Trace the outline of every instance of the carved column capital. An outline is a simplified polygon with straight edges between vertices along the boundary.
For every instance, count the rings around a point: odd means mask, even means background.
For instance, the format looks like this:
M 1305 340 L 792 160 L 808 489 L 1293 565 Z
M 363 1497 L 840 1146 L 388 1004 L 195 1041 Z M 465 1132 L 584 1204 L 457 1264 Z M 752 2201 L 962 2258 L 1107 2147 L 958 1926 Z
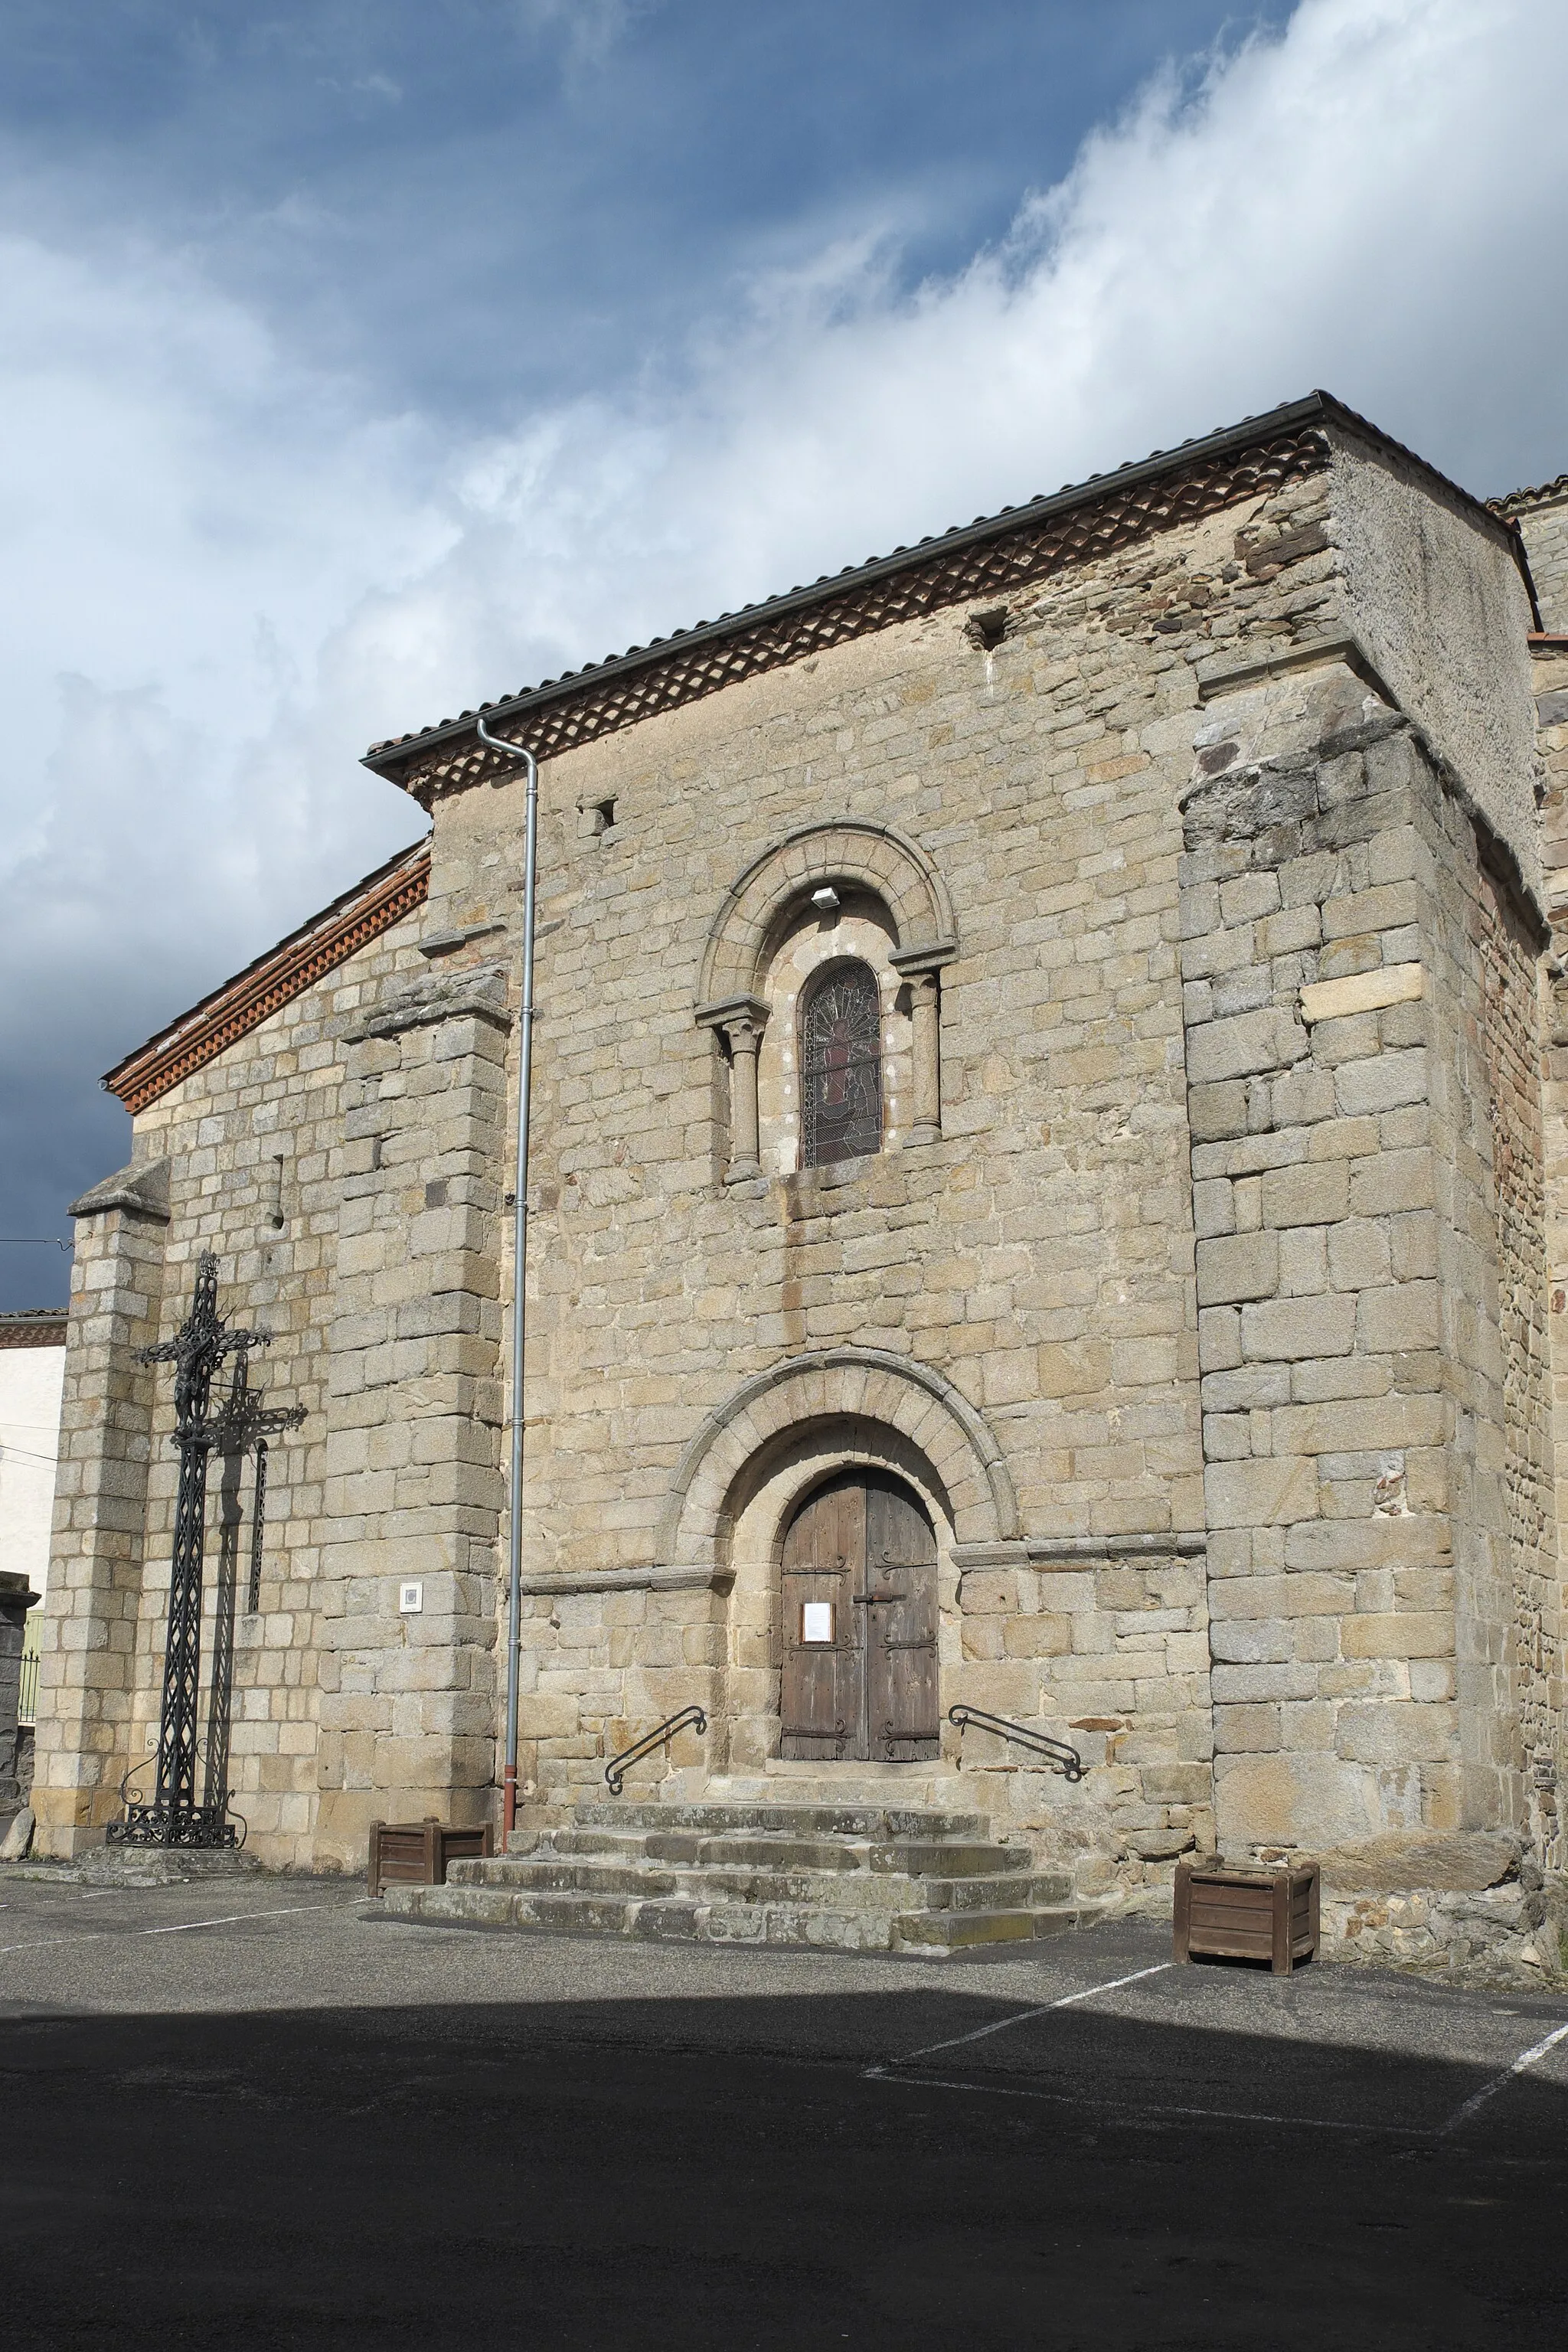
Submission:
M 698 1023 L 723 1034 L 731 1055 L 731 1157 L 724 1181 L 732 1184 L 761 1177 L 757 1064 L 758 1052 L 770 1011 L 765 1001 L 752 994 L 742 994 L 698 1007 Z
M 952 939 L 914 944 L 891 950 L 889 957 L 889 965 L 903 978 L 911 982 L 919 977 L 933 976 L 958 956 L 958 942 Z
M 747 1029 L 759 1040 L 769 1018 L 770 1008 L 766 1001 L 753 994 L 744 993 L 700 1005 L 697 1008 L 695 1017 L 699 1024 L 721 1032 L 732 1045 L 736 1030 Z

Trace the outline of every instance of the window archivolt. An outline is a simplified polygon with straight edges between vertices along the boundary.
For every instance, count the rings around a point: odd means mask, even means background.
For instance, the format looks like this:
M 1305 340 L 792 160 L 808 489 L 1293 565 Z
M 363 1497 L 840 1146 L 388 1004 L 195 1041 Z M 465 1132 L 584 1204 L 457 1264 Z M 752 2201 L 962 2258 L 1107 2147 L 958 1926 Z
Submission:
M 728 1065 L 730 1111 L 724 1180 L 732 1184 L 940 1138 L 940 972 L 956 955 L 950 901 L 935 870 L 916 845 L 880 824 L 847 820 L 801 828 L 758 858 L 731 886 L 704 953 L 697 1020 L 714 1033 Z
M 886 909 L 900 956 L 919 956 L 934 967 L 951 957 L 955 948 L 953 912 L 948 892 L 936 867 L 920 846 L 887 825 L 854 818 L 803 825 L 752 860 L 728 889 L 705 946 L 698 991 L 698 1019 L 709 1020 L 722 1008 L 760 992 L 781 909 L 826 887 L 863 890 Z

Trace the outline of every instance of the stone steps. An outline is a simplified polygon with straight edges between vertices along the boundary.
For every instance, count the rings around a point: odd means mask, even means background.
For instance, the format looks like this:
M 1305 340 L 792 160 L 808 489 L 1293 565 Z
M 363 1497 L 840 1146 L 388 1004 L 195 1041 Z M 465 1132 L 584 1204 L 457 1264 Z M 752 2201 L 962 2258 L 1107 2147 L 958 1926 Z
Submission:
M 732 1836 L 690 1832 L 563 1831 L 550 1833 L 537 1847 L 514 1847 L 512 1858 L 565 1856 L 586 1860 L 644 1860 L 671 1866 L 786 1868 L 845 1874 L 868 1871 L 919 1876 L 933 1872 L 947 1876 L 992 1874 L 1031 1866 L 1026 1848 L 999 1847 L 988 1842 L 936 1839 L 881 1841 L 745 1833 Z
M 718 1834 L 814 1835 L 882 1840 L 930 1836 L 990 1839 L 990 1821 L 980 1813 L 947 1811 L 934 1807 L 851 1803 L 831 1805 L 756 1801 L 745 1803 L 623 1803 L 596 1800 L 574 1809 L 571 1828 L 626 1832 L 697 1831 Z
M 820 1762 L 772 1759 L 765 1772 L 714 1774 L 690 1791 L 674 1774 L 660 1787 L 659 1802 L 693 1801 L 710 1803 L 815 1806 L 820 1808 L 889 1806 L 903 1810 L 918 1808 L 953 1815 L 973 1801 L 973 1790 L 950 1766 L 869 1765 L 824 1767 Z
M 447 1885 L 441 1887 L 390 1886 L 384 1898 L 387 1916 L 429 1923 L 531 1927 L 602 1937 L 861 1951 L 897 1951 L 932 1954 L 1053 1935 L 1090 1924 L 1099 1913 L 1068 1906 L 1004 1910 L 921 1909 L 901 1912 L 806 1903 L 702 1902 L 681 1896 L 650 1897 L 596 1895 L 584 1892 L 533 1890 L 516 1894 L 503 1887 Z
M 988 1944 L 1019 1942 L 1088 1924 L 1099 1914 L 1073 1903 L 1067 1873 L 1038 1868 L 1027 1847 L 994 1842 L 982 1815 L 926 1806 L 769 1802 L 748 1797 L 745 1801 L 582 1805 L 568 1821 L 517 1832 L 506 1855 L 453 1863 L 443 1887 L 390 1885 L 383 1897 L 388 1917 L 657 1940 L 941 1955 Z
M 548 1855 L 458 1862 L 449 1866 L 447 1885 L 486 1886 L 520 1892 L 579 1892 L 588 1895 L 660 1898 L 676 1894 L 689 1899 L 724 1898 L 752 1904 L 784 1903 L 893 1911 L 917 1907 L 974 1910 L 1055 1905 L 1069 1899 L 1070 1881 L 1065 1873 L 1011 1873 L 942 1876 L 882 1869 L 820 1871 L 792 1866 L 783 1856 L 769 1868 L 707 1860 L 700 1864 L 662 1867 L 605 1858 Z

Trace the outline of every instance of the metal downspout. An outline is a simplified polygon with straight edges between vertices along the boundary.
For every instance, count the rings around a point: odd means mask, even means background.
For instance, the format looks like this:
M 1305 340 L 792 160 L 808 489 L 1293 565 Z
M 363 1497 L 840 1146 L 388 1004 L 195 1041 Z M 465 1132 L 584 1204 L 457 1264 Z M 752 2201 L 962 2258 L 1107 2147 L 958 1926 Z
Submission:
M 538 762 L 530 749 L 490 734 L 481 719 L 476 722 L 479 741 L 522 762 L 526 779 L 523 948 L 521 981 L 519 1087 L 514 1179 L 514 1255 L 512 1315 L 511 1414 L 509 1549 L 509 1597 L 503 1801 L 503 1850 L 516 1820 L 521 1630 L 521 1522 L 524 1433 L 525 1297 L 527 1257 L 531 1087 L 534 1009 L 533 987 L 538 799 Z

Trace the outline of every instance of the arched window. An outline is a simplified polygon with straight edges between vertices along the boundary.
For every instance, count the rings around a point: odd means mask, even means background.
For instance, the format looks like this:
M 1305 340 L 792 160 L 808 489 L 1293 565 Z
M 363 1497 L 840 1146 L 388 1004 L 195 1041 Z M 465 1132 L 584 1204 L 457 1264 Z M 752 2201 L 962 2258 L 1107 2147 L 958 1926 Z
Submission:
M 817 1166 L 880 1150 L 882 1135 L 880 1006 L 877 976 L 865 963 L 856 961 L 835 964 L 816 979 L 804 996 L 800 1018 L 801 1166 Z

